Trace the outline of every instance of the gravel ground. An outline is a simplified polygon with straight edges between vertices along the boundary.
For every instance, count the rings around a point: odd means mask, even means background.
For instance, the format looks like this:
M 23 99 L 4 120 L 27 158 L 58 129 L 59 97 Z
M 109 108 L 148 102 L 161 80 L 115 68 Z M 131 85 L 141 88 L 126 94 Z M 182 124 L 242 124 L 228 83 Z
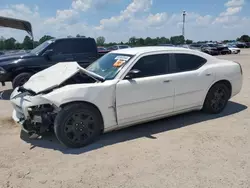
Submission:
M 223 113 L 219 115 L 209 115 L 198 112 L 194 112 L 140 125 L 103 135 L 96 143 L 81 149 L 66 149 L 59 144 L 53 135 L 48 135 L 38 139 L 29 139 L 24 135 L 20 135 L 20 128 L 12 122 L 10 117 L 12 109 L 8 100 L 10 85 L 0 88 L 1 99 L 0 105 L 0 187 L 6 188 L 11 187 L 33 188 L 46 187 L 68 187 L 72 188 L 105 187 L 111 188 L 124 187 L 132 188 L 137 187 L 150 187 L 154 188 L 163 187 L 191 187 L 217 187 L 250 188 L 250 117 L 249 113 L 250 99 L 250 61 L 250 50 L 243 50 L 241 54 L 235 55 L 220 56 L 219 58 L 235 60 L 241 63 L 244 73 L 244 83 L 241 93 L 232 99 Z

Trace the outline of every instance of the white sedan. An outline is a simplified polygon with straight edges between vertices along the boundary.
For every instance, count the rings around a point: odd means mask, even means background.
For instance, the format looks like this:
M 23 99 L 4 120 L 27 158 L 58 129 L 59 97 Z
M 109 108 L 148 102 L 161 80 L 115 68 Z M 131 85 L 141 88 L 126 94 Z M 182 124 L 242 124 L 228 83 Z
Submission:
M 241 50 L 239 50 L 241 49 L 235 46 L 228 46 L 228 48 L 232 54 L 239 54 Z
M 28 82 L 23 86 L 15 89 L 11 96 L 11 101 L 14 107 L 13 115 L 13 119 L 19 123 L 24 131 L 31 133 L 41 134 L 46 131 L 53 130 L 59 141 L 68 147 L 82 147 L 94 141 L 101 133 L 126 127 L 140 123 L 158 119 L 190 111 L 203 109 L 207 113 L 220 113 L 225 107 L 229 99 L 240 92 L 242 85 L 242 70 L 240 64 L 226 60 L 220 60 L 214 57 L 198 51 L 183 48 L 167 47 L 140 47 L 119 50 L 110 52 L 99 59 L 85 69 L 81 68 L 76 62 L 59 63 L 32 76 Z

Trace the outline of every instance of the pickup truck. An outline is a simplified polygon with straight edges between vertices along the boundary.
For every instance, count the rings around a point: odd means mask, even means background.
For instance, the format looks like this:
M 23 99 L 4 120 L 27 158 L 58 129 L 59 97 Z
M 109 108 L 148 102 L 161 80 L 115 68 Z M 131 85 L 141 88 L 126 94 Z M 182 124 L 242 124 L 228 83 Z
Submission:
M 1 55 L 0 60 L 0 81 L 4 87 L 6 81 L 7 82 L 11 81 L 13 88 L 15 88 L 22 85 L 29 80 L 30 77 L 36 73 L 49 67 L 59 62 L 76 62 L 84 68 L 86 67 L 103 55 L 104 53 L 99 54 L 97 50 L 96 41 L 92 38 L 79 37 L 77 38 L 68 38 L 52 39 L 44 42 L 34 49 L 29 52 L 19 53 L 7 55 Z

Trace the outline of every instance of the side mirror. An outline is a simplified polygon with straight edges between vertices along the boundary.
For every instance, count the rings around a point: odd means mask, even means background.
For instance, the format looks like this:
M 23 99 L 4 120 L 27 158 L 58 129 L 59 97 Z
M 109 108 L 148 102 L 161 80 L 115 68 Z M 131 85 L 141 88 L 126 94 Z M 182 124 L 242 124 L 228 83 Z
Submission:
M 137 69 L 132 69 L 132 71 L 131 69 L 125 77 L 125 79 L 132 79 L 136 77 L 136 75 L 138 75 L 141 71 Z
M 53 50 L 51 48 L 50 50 L 46 50 L 43 54 L 44 57 L 48 59 L 50 59 L 50 58 L 53 54 Z

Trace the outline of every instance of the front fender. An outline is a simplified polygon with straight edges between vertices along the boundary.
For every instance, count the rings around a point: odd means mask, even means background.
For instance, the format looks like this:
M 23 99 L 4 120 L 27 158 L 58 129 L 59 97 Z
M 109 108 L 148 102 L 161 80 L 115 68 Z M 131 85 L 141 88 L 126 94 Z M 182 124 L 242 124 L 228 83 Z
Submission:
M 98 83 L 90 84 L 78 84 L 65 86 L 61 88 L 55 90 L 50 93 L 47 94 L 42 96 L 44 98 L 54 104 L 55 106 L 60 107 L 65 104 L 73 102 L 80 102 L 78 101 L 86 102 L 90 103 L 94 105 L 98 108 L 102 115 L 104 120 L 104 124 L 105 128 L 116 125 L 116 114 L 114 111 L 115 106 L 114 102 L 115 96 L 115 83 L 111 81 L 111 82 Z

